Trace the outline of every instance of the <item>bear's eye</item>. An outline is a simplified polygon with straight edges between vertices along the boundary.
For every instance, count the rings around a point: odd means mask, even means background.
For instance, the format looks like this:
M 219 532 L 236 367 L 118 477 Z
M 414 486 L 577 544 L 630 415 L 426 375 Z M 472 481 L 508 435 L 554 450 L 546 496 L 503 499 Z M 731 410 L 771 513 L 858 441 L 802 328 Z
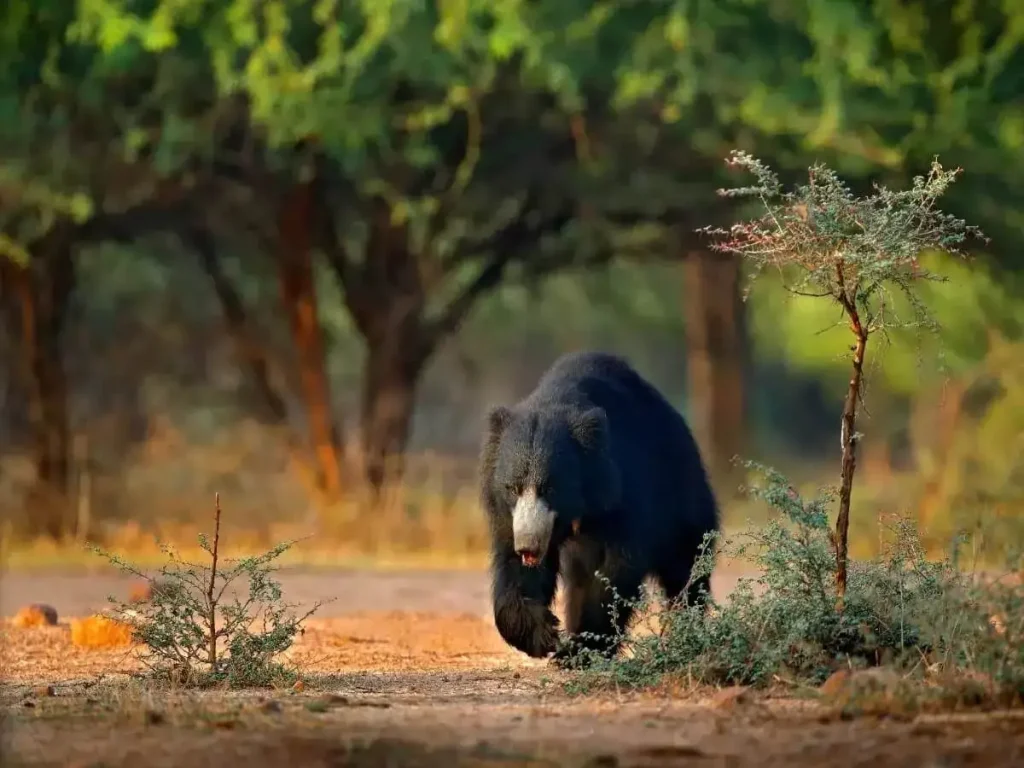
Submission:
M 513 481 L 506 484 L 506 489 L 509 494 L 513 496 L 517 496 L 521 495 L 522 489 L 522 485 L 517 481 Z

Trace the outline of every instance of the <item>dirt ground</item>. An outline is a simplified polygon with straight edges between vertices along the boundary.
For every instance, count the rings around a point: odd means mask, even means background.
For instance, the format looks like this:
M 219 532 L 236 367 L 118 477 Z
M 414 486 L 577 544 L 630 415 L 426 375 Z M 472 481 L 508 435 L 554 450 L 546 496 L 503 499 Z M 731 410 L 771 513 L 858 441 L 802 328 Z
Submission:
M 822 765 L 935 767 L 1024 765 L 1024 719 L 1012 714 L 922 716 L 911 720 L 839 719 L 814 702 L 749 696 L 734 700 L 686 691 L 684 685 L 654 694 L 569 695 L 563 673 L 505 647 L 489 619 L 486 573 L 302 573 L 282 574 L 285 595 L 302 604 L 333 596 L 293 650 L 293 658 L 305 672 L 303 689 L 236 693 L 158 692 L 128 678 L 136 663 L 124 650 L 82 650 L 71 645 L 67 626 L 21 629 L 4 622 L 0 710 L 3 714 L 3 766 L 247 766 L 616 766 L 817 766 Z M 63 621 L 104 607 L 106 594 L 126 597 L 130 581 L 110 576 L 4 574 L 0 590 L 0 612 L 7 617 L 23 604 L 39 600 L 56 606 Z M 717 594 L 729 590 L 736 576 L 725 574 L 712 585 Z

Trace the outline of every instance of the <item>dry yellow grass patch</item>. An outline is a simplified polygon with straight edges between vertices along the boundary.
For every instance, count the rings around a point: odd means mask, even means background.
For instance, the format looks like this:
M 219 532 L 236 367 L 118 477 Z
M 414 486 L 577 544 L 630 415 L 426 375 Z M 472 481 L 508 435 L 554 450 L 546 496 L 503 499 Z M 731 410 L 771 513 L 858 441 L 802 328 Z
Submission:
M 108 648 L 130 646 L 136 642 L 131 628 L 128 624 L 100 615 L 96 615 L 83 619 L 72 619 L 70 623 L 72 645 L 87 648 Z

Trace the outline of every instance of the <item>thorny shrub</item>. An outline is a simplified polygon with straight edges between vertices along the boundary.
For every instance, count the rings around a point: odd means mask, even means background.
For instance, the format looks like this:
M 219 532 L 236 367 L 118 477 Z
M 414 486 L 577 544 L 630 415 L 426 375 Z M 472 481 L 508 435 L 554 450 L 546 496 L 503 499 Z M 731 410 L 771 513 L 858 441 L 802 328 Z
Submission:
M 697 231 L 716 237 L 711 249 L 739 256 L 752 267 L 752 279 L 767 268 L 779 273 L 791 294 L 833 303 L 850 332 L 851 373 L 841 418 L 842 459 L 834 547 L 836 562 L 836 596 L 841 603 L 848 588 L 848 531 L 858 443 L 857 417 L 864 390 L 864 368 L 869 338 L 901 326 L 937 327 L 914 288 L 921 280 L 943 280 L 922 267 L 919 258 L 923 251 L 938 250 L 966 257 L 965 243 L 970 236 L 985 240 L 982 232 L 959 218 L 942 212 L 937 205 L 961 171 L 944 169 L 935 159 L 927 176 L 917 176 L 909 189 L 896 191 L 877 185 L 872 195 L 856 196 L 833 170 L 817 163 L 808 170 L 808 182 L 786 191 L 774 171 L 747 152 L 732 151 L 727 164 L 753 174 L 755 185 L 718 191 L 724 197 L 758 199 L 764 211 L 758 219 L 734 224 L 728 229 L 706 227 Z M 904 320 L 896 309 L 899 296 L 909 301 L 913 317 Z
M 649 589 L 634 604 L 638 615 L 646 612 L 661 628 L 653 633 L 622 637 L 624 652 L 612 660 L 582 649 L 572 661 L 576 671 L 569 685 L 579 691 L 597 686 L 644 687 L 655 685 L 669 675 L 707 684 L 808 686 L 820 684 L 837 669 L 886 666 L 936 692 L 959 681 L 981 682 L 988 698 L 1004 701 L 1024 699 L 1024 593 L 1019 578 L 994 578 L 960 568 L 959 556 L 964 540 L 958 540 L 947 558 L 936 562 L 926 560 L 913 524 L 898 518 L 890 528 L 889 541 L 878 559 L 851 563 L 847 597 L 841 609 L 834 600 L 835 561 L 827 513 L 836 491 L 826 489 L 810 500 L 803 499 L 777 471 L 749 462 L 747 467 L 760 473 L 765 482 L 748 490 L 782 514 L 763 527 L 749 529 L 734 539 L 717 545 L 719 555 L 749 559 L 760 576 L 742 579 L 725 603 L 709 598 L 707 613 L 692 604 L 658 608 Z M 710 546 L 698 560 L 691 580 L 711 571 Z M 1019 573 L 1024 562 L 1016 555 L 1011 569 Z
M 274 561 L 294 545 L 295 541 L 284 542 L 259 555 L 220 562 L 220 503 L 217 495 L 214 538 L 211 543 L 204 533 L 198 536 L 200 547 L 210 555 L 209 565 L 186 562 L 168 545 L 159 544 L 170 561 L 152 576 L 113 554 L 93 545 L 89 547 L 122 570 L 148 581 L 149 597 L 126 604 L 110 596 L 118 619 L 128 624 L 143 647 L 140 660 L 155 675 L 189 687 L 226 683 L 231 687 L 262 687 L 291 680 L 295 673 L 277 659 L 289 649 L 302 629 L 301 624 L 323 604 L 318 602 L 301 617 L 291 614 L 293 606 L 283 601 L 280 584 L 272 578 Z M 244 579 L 248 587 L 229 594 L 229 588 Z

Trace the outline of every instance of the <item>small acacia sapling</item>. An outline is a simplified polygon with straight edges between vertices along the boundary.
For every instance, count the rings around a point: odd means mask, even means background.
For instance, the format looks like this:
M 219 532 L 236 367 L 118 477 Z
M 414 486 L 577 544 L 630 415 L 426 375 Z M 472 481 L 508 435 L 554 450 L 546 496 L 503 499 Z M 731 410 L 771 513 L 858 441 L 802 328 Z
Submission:
M 935 160 L 926 176 L 915 177 L 909 190 L 894 191 L 877 185 L 870 196 L 856 197 L 833 170 L 818 164 L 810 168 L 807 182 L 785 191 L 775 173 L 763 163 L 745 152 L 733 151 L 726 164 L 751 172 L 755 185 L 718 191 L 724 197 L 756 197 L 764 211 L 760 217 L 734 224 L 728 229 L 706 227 L 698 231 L 716 237 L 711 249 L 738 255 L 751 264 L 753 278 L 769 267 L 779 274 L 790 293 L 834 302 L 840 308 L 854 341 L 850 346 L 852 369 L 841 420 L 842 464 L 838 514 L 833 540 L 837 565 L 836 589 L 840 604 L 846 592 L 849 515 L 856 460 L 858 405 L 862 399 L 864 360 L 871 335 L 904 325 L 935 325 L 914 290 L 916 281 L 944 279 L 922 268 L 918 259 L 923 250 L 937 250 L 964 257 L 964 243 L 970 235 L 985 240 L 980 230 L 937 208 L 937 201 L 954 182 L 961 169 L 946 170 Z M 896 315 L 895 292 L 905 295 L 915 315 L 905 320 Z
M 283 600 L 280 584 L 273 578 L 274 562 L 296 542 L 284 542 L 259 555 L 224 561 L 222 551 L 220 494 L 215 497 L 213 540 L 200 533 L 199 545 L 209 558 L 208 563 L 188 563 L 169 546 L 160 545 L 170 561 L 154 575 L 147 574 L 137 567 L 93 544 L 89 547 L 125 572 L 144 580 L 148 586 L 147 595 L 129 605 L 110 597 L 117 617 L 129 625 L 146 652 L 139 658 L 150 670 L 183 685 L 201 685 L 224 682 L 234 687 L 274 685 L 292 674 L 277 659 L 291 647 L 305 620 L 323 604 L 319 601 L 302 615 L 294 615 L 292 606 Z

